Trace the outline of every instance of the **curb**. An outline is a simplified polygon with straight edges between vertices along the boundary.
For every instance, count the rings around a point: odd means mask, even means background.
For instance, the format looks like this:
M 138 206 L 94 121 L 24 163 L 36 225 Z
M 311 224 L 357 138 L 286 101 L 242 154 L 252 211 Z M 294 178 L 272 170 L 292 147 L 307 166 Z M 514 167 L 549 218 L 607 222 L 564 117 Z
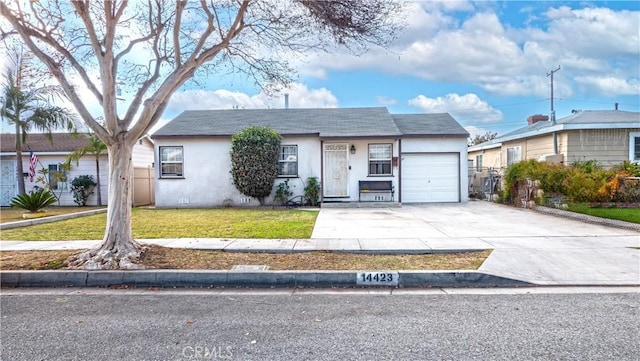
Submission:
M 640 231 L 640 224 L 618 220 L 604 218 L 573 212 L 567 211 L 560 209 L 541 206 L 536 206 L 531 209 L 537 212 L 577 220 L 588 223 L 597 224 L 613 227 L 638 231 Z
M 0 271 L 0 286 L 5 287 L 96 287 L 119 286 L 157 287 L 242 287 L 282 288 L 299 287 L 329 288 L 334 287 L 372 287 L 359 285 L 357 281 L 358 271 L 270 271 L 266 272 L 224 271 L 142 270 L 120 271 L 102 271 L 65 270 L 61 271 Z M 385 287 L 518 287 L 534 286 L 534 284 L 475 271 L 397 271 L 399 284 Z
M 107 213 L 107 208 L 98 209 L 86 211 L 46 217 L 27 220 L 3 223 L 0 224 L 0 230 L 4 230 L 35 225 L 49 223 L 64 220 L 77 218 L 87 216 L 103 213 Z

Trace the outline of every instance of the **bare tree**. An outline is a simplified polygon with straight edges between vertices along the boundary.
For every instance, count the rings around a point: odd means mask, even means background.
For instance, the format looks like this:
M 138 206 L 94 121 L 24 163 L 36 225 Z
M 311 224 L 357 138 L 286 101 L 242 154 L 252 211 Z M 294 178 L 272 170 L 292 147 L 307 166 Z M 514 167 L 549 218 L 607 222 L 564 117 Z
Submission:
M 491 132 L 487 131 L 486 133 L 482 135 L 476 134 L 472 139 L 471 136 L 468 140 L 468 145 L 471 146 L 483 143 L 494 139 L 498 136 L 496 132 Z
M 142 249 L 133 239 L 131 227 L 131 186 L 130 181 L 132 149 L 136 141 L 150 130 L 160 118 L 172 94 L 189 80 L 203 76 L 230 73 L 243 73 L 265 87 L 289 83 L 293 72 L 286 59 L 297 54 L 313 50 L 330 50 L 335 46 L 345 47 L 354 52 L 364 52 L 370 46 L 387 46 L 401 26 L 399 22 L 400 3 L 391 0 L 315 1 L 241 0 L 180 1 L 170 0 L 127 1 L 123 0 L 83 1 L 52 0 L 44 2 L 21 0 L 0 0 L 0 12 L 7 22 L 0 32 L 2 37 L 18 34 L 26 46 L 42 61 L 57 80 L 86 124 L 107 147 L 110 165 L 107 223 L 103 242 L 100 247 L 80 254 L 72 264 L 77 267 L 94 268 L 136 268 Z M 104 126 L 96 122 L 81 96 L 81 86 L 102 106 Z M 131 89 L 133 96 L 127 109 L 120 113 L 116 99 L 116 86 L 122 82 Z

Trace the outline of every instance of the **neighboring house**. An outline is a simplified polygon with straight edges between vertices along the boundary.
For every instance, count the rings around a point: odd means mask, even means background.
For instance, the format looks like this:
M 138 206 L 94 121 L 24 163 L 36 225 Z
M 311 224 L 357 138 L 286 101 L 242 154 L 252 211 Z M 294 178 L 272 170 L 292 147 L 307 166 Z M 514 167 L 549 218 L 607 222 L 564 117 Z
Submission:
M 60 166 L 73 151 L 84 147 L 88 144 L 85 135 L 79 133 L 76 138 L 67 133 L 52 133 L 53 142 L 49 141 L 44 134 L 34 133 L 28 135 L 27 141 L 23 146 L 23 164 L 26 192 L 32 190 L 34 186 L 44 186 L 36 180 L 42 175 L 37 172 L 32 183 L 28 176 L 30 156 L 30 150 L 37 156 L 38 162 L 37 170 L 48 169 L 47 180 L 56 194 L 60 194 L 60 205 L 67 206 L 75 206 L 70 188 L 71 181 L 76 177 L 82 175 L 91 175 L 96 178 L 95 156 L 89 154 L 80 159 L 79 164 L 72 162 L 71 168 L 66 175 L 66 182 L 56 181 L 52 174 L 61 170 Z M 17 194 L 15 140 L 15 134 L 1 134 L 0 168 L 1 186 L 0 194 L 1 206 L 8 206 L 12 198 Z M 134 148 L 134 155 L 132 159 L 135 168 L 149 168 L 153 166 L 153 142 L 147 137 L 143 137 Z M 100 157 L 100 169 L 102 204 L 106 205 L 108 201 L 108 184 L 109 166 L 108 157 L 106 153 Z M 97 198 L 95 192 L 88 200 L 87 205 L 97 205 Z M 144 193 L 144 189 L 137 192 Z
M 231 136 L 249 126 L 264 126 L 274 129 L 282 135 L 278 177 L 267 203 L 272 203 L 277 185 L 287 179 L 294 197 L 302 195 L 307 177 L 317 177 L 321 184 L 322 202 L 390 201 L 396 202 L 464 202 L 468 201 L 467 186 L 467 132 L 448 114 L 391 115 L 385 107 L 372 108 L 220 110 L 185 111 L 152 135 L 156 149 L 156 196 L 155 203 L 157 207 L 214 207 L 230 205 L 257 205 L 258 201 L 242 195 L 233 185 L 230 169 Z M 360 193 L 359 181 L 390 181 L 395 193 Z
M 587 110 L 585 111 L 576 111 L 569 116 L 559 119 L 553 124 L 547 116 L 537 115 L 529 117 L 527 126 L 500 136 L 492 140 L 469 147 L 468 152 L 469 158 L 477 172 L 488 168 L 503 169 L 518 161 L 532 159 L 560 163 L 568 165 L 577 161 L 594 160 L 607 168 L 625 161 L 640 162 L 640 113 L 617 110 Z

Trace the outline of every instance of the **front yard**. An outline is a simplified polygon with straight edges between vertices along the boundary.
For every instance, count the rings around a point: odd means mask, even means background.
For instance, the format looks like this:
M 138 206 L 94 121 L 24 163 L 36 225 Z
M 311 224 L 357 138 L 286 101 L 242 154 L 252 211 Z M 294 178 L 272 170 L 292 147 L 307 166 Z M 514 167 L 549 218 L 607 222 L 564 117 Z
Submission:
M 318 210 L 282 209 L 160 209 L 134 208 L 131 213 L 134 238 L 254 238 L 277 239 L 283 238 L 302 239 L 310 238 L 318 214 Z M 106 213 L 91 216 L 27 227 L 6 230 L 2 231 L 1 240 L 30 240 L 34 241 L 57 240 L 95 240 L 103 238 L 106 224 Z

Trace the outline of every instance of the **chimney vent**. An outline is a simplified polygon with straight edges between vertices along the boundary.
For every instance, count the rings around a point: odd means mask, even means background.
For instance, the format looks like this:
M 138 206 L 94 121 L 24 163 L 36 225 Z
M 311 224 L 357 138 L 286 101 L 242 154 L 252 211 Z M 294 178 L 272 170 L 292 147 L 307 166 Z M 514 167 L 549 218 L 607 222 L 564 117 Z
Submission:
M 284 103 L 285 101 L 284 105 L 285 109 L 289 109 L 289 95 L 290 94 L 286 93 L 284 95 Z
M 617 102 L 614 103 L 615 110 L 618 110 L 619 103 Z
M 535 114 L 537 115 L 533 115 L 527 118 L 528 125 L 531 125 L 541 121 L 548 121 L 549 117 L 547 115 Z

